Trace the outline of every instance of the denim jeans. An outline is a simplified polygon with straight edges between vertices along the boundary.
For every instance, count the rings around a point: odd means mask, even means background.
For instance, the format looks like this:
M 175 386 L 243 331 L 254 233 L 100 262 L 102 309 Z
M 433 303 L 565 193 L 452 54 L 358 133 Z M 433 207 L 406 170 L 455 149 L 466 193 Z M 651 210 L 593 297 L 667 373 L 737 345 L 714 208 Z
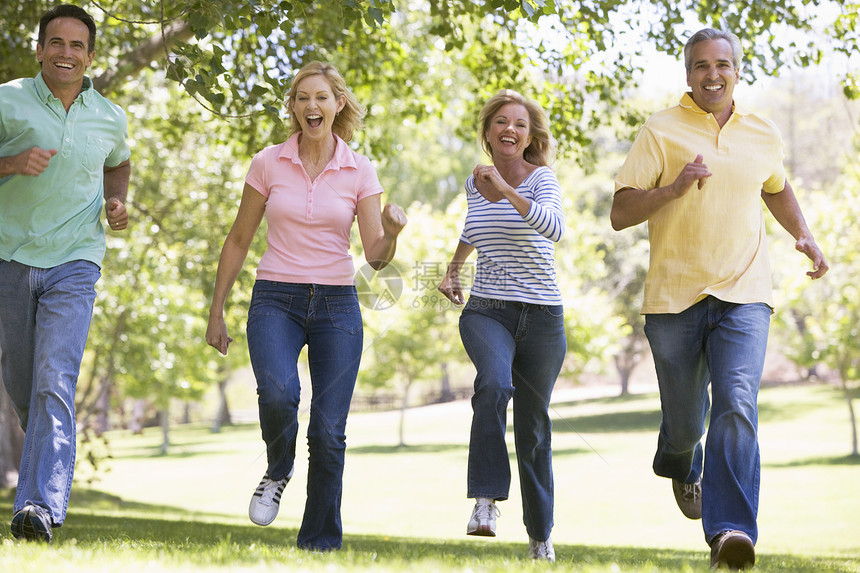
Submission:
M 302 348 L 307 344 L 312 393 L 309 425 L 307 433 L 309 456 L 306 505 L 297 543 L 302 548 L 323 550 L 340 548 L 342 544 L 341 504 L 347 417 L 360 363 L 363 341 L 363 325 L 355 287 L 284 283 L 259 280 L 255 283 L 249 309 L 247 329 L 250 358 L 256 379 L 262 436 L 267 448 L 268 474 L 272 480 L 283 479 L 293 470 L 296 448 L 300 391 L 297 363 Z
M 100 268 L 90 261 L 75 261 L 45 269 L 0 260 L 0 344 L 3 381 L 25 433 L 25 438 L 13 510 L 17 511 L 30 504 L 46 508 L 55 527 L 60 526 L 65 519 L 74 471 L 76 450 L 75 391 L 96 297 L 95 286 L 100 277 Z
M 655 474 L 691 483 L 702 475 L 702 520 L 707 543 L 724 530 L 741 530 L 756 541 L 760 477 L 760 457 L 757 430 L 758 423 L 757 398 L 764 364 L 771 310 L 765 303 L 735 304 L 708 297 L 679 314 L 650 314 L 646 316 L 645 330 L 655 359 L 663 415 L 653 467 Z M 709 407 L 711 414 L 704 451 L 701 443 Z M 710 382 L 713 405 L 709 403 L 708 388 Z
M 471 296 L 460 317 L 459 326 L 462 342 L 477 371 L 472 400 L 473 415 L 468 458 L 467 498 L 487 497 L 498 501 L 508 499 L 511 480 L 509 457 L 505 438 L 507 405 L 513 397 L 513 428 L 523 506 L 523 520 L 530 538 L 543 541 L 549 538 L 553 524 L 554 489 L 552 468 L 551 425 L 548 409 L 552 391 L 567 351 L 562 307 L 530 304 Z

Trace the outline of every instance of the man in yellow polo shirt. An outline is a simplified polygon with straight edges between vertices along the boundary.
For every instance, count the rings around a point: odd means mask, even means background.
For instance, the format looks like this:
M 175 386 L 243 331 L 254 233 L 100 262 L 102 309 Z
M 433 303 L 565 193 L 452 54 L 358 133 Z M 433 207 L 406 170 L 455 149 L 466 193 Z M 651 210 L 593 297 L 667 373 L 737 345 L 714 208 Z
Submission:
M 35 55 L 42 68 L 36 77 L 20 79 L 0 85 L 0 303 L 0 363 L 3 381 L 26 435 L 14 502 L 11 532 L 15 538 L 51 542 L 53 530 L 65 520 L 75 461 L 75 389 L 96 295 L 95 287 L 106 248 L 102 211 L 111 230 L 126 229 L 128 217 L 124 203 L 129 183 L 130 151 L 126 143 L 126 117 L 123 110 L 97 93 L 85 73 L 94 58 L 96 24 L 84 10 L 74 5 L 60 5 L 46 12 L 40 23 Z
M 671 478 L 677 503 L 687 518 L 702 519 L 705 538 L 711 548 L 711 567 L 747 568 L 755 563 L 760 463 L 757 433 L 757 400 L 773 303 L 762 200 L 780 224 L 796 239 L 796 248 L 812 261 L 811 279 L 822 277 L 829 268 L 805 221 L 783 168 L 783 140 L 773 124 L 741 109 L 733 100 L 733 90 L 738 81 L 742 52 L 737 36 L 724 30 L 704 29 L 691 36 L 684 49 L 688 91 L 675 107 L 654 114 L 641 129 L 615 181 L 615 193 L 610 218 L 617 231 L 647 221 L 651 252 L 642 313 L 646 315 L 645 331 L 655 359 L 663 415 L 653 467 L 657 475 Z M 701 442 L 709 407 L 711 419 L 704 449 Z M 710 382 L 713 405 L 707 391 Z

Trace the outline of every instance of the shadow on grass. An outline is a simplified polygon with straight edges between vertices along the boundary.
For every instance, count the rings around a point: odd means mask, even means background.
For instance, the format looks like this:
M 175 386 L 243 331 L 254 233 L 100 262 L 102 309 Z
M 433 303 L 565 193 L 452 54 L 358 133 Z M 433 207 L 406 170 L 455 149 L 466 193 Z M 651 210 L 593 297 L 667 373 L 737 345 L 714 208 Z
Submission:
M 224 522 L 196 520 L 195 515 L 179 509 L 128 503 L 119 498 L 88 490 L 79 492 L 74 505 L 84 509 L 71 512 L 64 526 L 57 531 L 49 553 L 61 560 L 85 550 L 96 570 L 101 560 L 115 564 L 118 558 L 131 570 L 156 560 L 167 560 L 177 570 L 219 566 L 227 570 L 277 563 L 281 566 L 299 565 L 306 570 L 331 570 L 332 566 L 347 569 L 406 571 L 418 570 L 455 571 L 474 570 L 503 571 L 528 567 L 525 542 L 515 543 L 475 538 L 431 539 L 392 537 L 381 535 L 345 535 L 343 551 L 324 553 L 303 552 L 295 548 L 297 529 L 276 526 L 264 527 Z M 698 551 L 650 548 L 572 545 L 556 545 L 557 567 L 637 571 L 704 572 L 709 570 L 707 548 Z M 759 555 L 756 569 L 760 571 L 837 572 L 856 572 L 860 566 L 860 558 Z M 11 514 L 11 490 L 0 490 L 0 513 Z M 100 513 L 101 504 L 120 506 L 128 511 L 127 515 Z M 166 511 L 176 519 L 138 515 L 133 510 L 162 514 Z M 16 550 L 14 545 L 4 545 L 6 554 Z M 11 537 L 5 527 L 0 540 Z M 315 561 L 321 566 L 312 568 Z
M 792 468 L 801 467 L 824 466 L 860 466 L 860 456 L 855 456 L 850 455 L 846 456 L 820 457 L 795 460 L 787 462 L 780 463 L 762 464 L 766 467 L 775 468 Z
M 399 454 L 410 453 L 433 454 L 460 450 L 464 451 L 468 451 L 468 445 L 464 444 L 455 444 L 435 443 L 437 444 L 395 445 L 374 445 L 351 447 L 347 448 L 347 455 L 380 454 Z
M 612 406 L 637 402 L 655 403 L 659 401 L 659 395 L 656 393 L 638 393 L 636 394 L 631 394 L 601 397 L 577 399 L 564 402 L 553 402 L 550 407 L 552 409 L 558 409 L 586 405 L 599 405 Z
M 553 420 L 553 431 L 567 433 L 616 433 L 639 432 L 651 432 L 659 430 L 662 415 L 659 409 L 655 410 L 647 410 L 620 412 L 592 415 L 567 417 Z

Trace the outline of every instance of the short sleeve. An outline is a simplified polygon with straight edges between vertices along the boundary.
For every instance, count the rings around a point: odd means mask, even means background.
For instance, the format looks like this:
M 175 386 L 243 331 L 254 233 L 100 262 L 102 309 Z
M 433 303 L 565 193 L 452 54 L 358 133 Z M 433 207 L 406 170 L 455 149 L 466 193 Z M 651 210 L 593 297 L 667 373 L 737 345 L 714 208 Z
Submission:
M 631 188 L 643 190 L 649 190 L 656 187 L 664 168 L 664 164 L 660 150 L 660 145 L 654 132 L 648 128 L 647 122 L 639 131 L 627 156 L 615 179 L 615 193 L 625 188 Z
M 245 179 L 245 183 L 251 186 L 264 196 L 268 198 L 269 194 L 269 187 L 267 183 L 266 170 L 266 150 L 264 149 L 256 154 L 252 159 L 247 175 Z
M 763 183 L 762 189 L 766 192 L 772 194 L 778 193 L 784 190 L 787 176 L 785 171 L 784 160 L 785 153 L 783 140 L 778 130 L 774 127 L 776 146 L 777 144 L 776 156 L 774 163 L 773 172 L 767 180 Z
M 117 139 L 117 143 L 106 158 L 104 165 L 111 168 L 119 165 L 128 160 L 131 156 L 131 151 L 127 142 L 128 135 L 127 130 L 127 117 L 124 111 L 117 106 L 118 111 L 117 115 L 122 125 L 118 130 L 116 135 Z
M 360 154 L 356 154 L 357 173 L 359 181 L 357 196 L 358 201 L 370 196 L 383 193 L 383 188 L 380 182 L 375 168 L 368 158 Z

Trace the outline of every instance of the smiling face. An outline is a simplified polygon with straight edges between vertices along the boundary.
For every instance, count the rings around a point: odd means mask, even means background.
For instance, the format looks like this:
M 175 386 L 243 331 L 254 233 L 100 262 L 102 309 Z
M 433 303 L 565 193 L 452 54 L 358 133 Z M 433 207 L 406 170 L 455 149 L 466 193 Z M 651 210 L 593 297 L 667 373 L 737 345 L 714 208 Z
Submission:
M 721 124 L 725 122 L 731 114 L 733 99 L 733 90 L 739 79 L 739 71 L 734 64 L 732 47 L 729 41 L 722 39 L 700 41 L 691 47 L 690 58 L 690 68 L 687 72 L 687 84 L 691 88 L 693 99 L 700 108 L 714 115 Z
M 342 95 L 339 99 L 334 94 L 330 84 L 325 76 L 317 74 L 306 77 L 300 81 L 297 87 L 294 100 L 291 104 L 291 110 L 301 129 L 303 139 L 307 138 L 313 140 L 331 137 L 333 124 L 337 114 L 344 107 L 345 99 Z
M 83 22 L 75 18 L 60 17 L 52 20 L 46 25 L 44 45 L 37 43 L 37 59 L 40 63 L 42 68 L 42 76 L 46 84 L 57 97 L 59 92 L 80 90 L 86 69 L 92 64 L 95 52 L 89 50 L 89 30 Z
M 525 106 L 515 103 L 509 103 L 502 106 L 490 119 L 484 136 L 492 152 L 491 157 L 495 160 L 505 157 L 522 157 L 523 153 L 531 142 L 530 132 L 531 128 L 530 116 Z

